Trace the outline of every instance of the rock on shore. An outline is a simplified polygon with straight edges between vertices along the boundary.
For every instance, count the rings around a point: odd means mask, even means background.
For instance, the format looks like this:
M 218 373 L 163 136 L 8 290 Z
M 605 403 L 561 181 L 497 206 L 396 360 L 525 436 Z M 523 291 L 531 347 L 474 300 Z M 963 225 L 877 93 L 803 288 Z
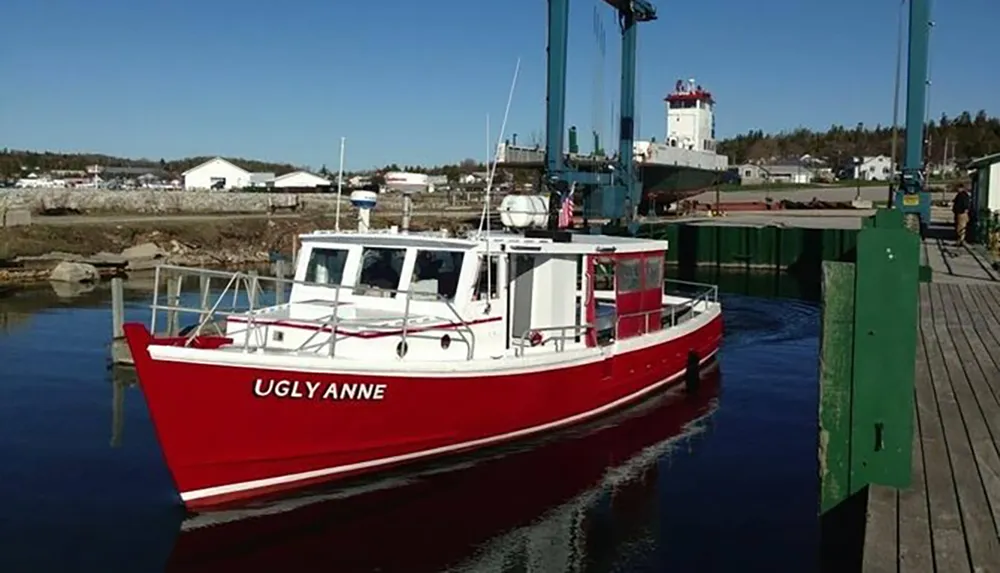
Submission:
M 97 282 L 101 278 L 142 271 L 150 271 L 163 264 L 170 264 L 182 266 L 233 267 L 266 263 L 270 260 L 270 252 L 250 245 L 233 248 L 208 250 L 172 238 L 162 247 L 154 242 L 145 242 L 124 249 L 119 253 L 102 251 L 90 256 L 58 251 L 54 251 L 37 256 L 17 257 L 7 263 L 6 268 L 0 268 L 0 284 L 32 283 L 45 280 L 61 283 L 83 284 Z
M 100 275 L 96 267 L 90 264 L 78 262 L 62 261 L 56 265 L 49 276 L 49 281 L 69 283 L 83 283 L 94 282 L 100 279 Z

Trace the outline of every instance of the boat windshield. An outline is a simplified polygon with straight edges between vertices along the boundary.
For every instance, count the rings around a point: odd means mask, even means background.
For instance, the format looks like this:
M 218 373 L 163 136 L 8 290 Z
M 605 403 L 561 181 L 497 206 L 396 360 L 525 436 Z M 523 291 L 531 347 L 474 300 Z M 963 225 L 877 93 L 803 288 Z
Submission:
M 416 257 L 410 288 L 411 294 L 414 300 L 436 300 L 440 297 L 450 301 L 455 298 L 465 252 L 459 251 L 417 250 Z
M 342 283 L 345 264 L 349 251 L 341 248 L 314 248 L 311 252 L 305 278 L 306 282 L 323 284 L 338 285 Z
M 354 291 L 355 295 L 387 297 L 395 297 L 400 284 L 402 268 L 406 252 L 406 248 L 391 248 L 365 247 L 362 253 L 362 259 Z

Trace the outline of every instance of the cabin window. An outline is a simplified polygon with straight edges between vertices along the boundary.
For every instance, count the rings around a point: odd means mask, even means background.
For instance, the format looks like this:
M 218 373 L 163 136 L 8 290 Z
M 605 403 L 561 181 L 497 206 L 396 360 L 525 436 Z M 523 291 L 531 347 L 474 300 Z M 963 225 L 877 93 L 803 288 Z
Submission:
M 338 285 L 342 284 L 344 268 L 348 253 L 347 249 L 314 248 L 311 252 L 305 278 L 306 282 L 323 284 Z
M 411 279 L 410 290 L 411 297 L 415 300 L 437 300 L 441 298 L 450 301 L 455 298 L 465 253 L 461 251 L 450 251 L 418 250 Z
M 641 280 L 641 258 L 624 258 L 618 260 L 615 270 L 615 276 L 617 283 L 617 293 L 626 293 L 639 291 L 642 287 Z
M 387 248 L 365 247 L 362 256 L 358 279 L 353 294 L 370 296 L 395 297 L 400 284 L 401 274 L 406 252 L 405 248 Z
M 655 289 L 659 284 L 661 288 L 663 284 L 663 259 L 659 256 L 650 256 L 645 259 L 644 288 L 647 290 Z
M 475 300 L 484 300 L 484 293 L 489 292 L 489 299 L 499 299 L 498 284 L 499 256 L 489 256 L 490 262 L 488 268 L 485 263 L 486 257 L 480 255 L 477 283 L 474 296 Z
M 609 259 L 599 259 L 595 262 L 594 269 L 594 288 L 598 291 L 613 291 L 615 288 L 615 269 L 613 260 Z

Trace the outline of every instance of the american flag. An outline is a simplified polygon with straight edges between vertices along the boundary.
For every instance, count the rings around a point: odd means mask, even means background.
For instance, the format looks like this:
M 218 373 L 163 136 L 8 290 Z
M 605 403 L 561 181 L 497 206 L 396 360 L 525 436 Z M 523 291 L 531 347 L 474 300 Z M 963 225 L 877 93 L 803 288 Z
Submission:
M 562 204 L 559 213 L 558 224 L 559 228 L 566 228 L 571 226 L 573 218 L 574 204 L 572 196 L 572 192 L 566 194 L 562 200 Z

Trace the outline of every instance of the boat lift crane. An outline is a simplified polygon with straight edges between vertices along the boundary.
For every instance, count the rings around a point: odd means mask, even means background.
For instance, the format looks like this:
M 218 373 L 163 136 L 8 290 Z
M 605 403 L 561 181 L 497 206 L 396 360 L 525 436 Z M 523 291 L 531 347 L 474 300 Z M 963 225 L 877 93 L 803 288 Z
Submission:
M 602 0 L 617 10 L 622 36 L 621 62 L 619 148 L 616 161 L 605 171 L 582 171 L 567 163 L 564 143 L 569 12 L 569 0 L 548 0 L 547 109 L 545 163 L 543 169 L 543 185 L 549 192 L 549 227 L 554 230 L 561 201 L 578 185 L 590 187 L 588 203 L 597 200 L 601 217 L 609 219 L 612 225 L 632 227 L 641 192 L 641 188 L 633 158 L 635 119 L 635 104 L 637 24 L 656 19 L 656 10 L 648 0 Z
M 905 157 L 892 205 L 901 212 L 908 227 L 916 229 L 918 225 L 922 235 L 930 222 L 930 196 L 925 186 L 926 178 L 924 167 L 924 127 L 927 96 L 930 29 L 932 25 L 930 18 L 930 0 L 909 0 L 909 39 L 908 46 L 905 136 Z

